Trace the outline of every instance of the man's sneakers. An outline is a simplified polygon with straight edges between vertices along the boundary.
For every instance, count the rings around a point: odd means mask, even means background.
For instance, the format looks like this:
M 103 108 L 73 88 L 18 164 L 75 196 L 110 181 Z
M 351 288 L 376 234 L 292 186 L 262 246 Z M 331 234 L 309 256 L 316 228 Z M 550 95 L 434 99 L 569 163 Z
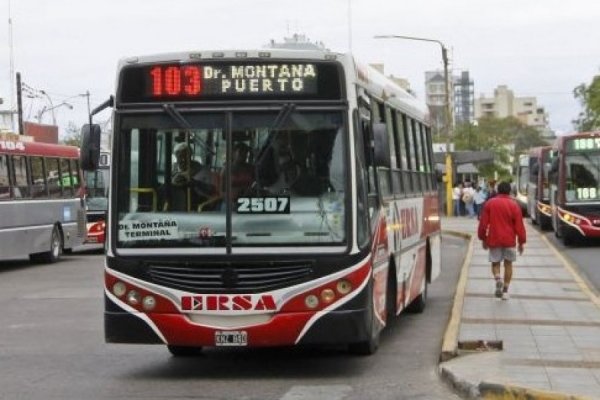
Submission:
M 501 296 L 501 299 L 504 300 L 508 300 L 510 297 L 507 291 L 504 291 Z
M 501 298 L 503 294 L 503 283 L 501 279 L 496 279 L 496 284 L 495 295 L 497 298 Z

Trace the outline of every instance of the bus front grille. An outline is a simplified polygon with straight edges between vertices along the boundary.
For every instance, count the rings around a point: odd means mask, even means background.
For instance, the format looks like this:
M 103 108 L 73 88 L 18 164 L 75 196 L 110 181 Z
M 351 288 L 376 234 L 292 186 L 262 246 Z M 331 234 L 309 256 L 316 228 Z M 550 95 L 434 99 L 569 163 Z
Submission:
M 207 264 L 175 266 L 161 265 L 151 265 L 149 269 L 150 277 L 154 283 L 171 288 L 197 293 L 212 292 L 240 292 L 249 293 L 274 290 L 303 282 L 312 275 L 312 267 L 310 263 L 294 264 L 278 262 L 269 263 L 236 265 L 215 265 Z

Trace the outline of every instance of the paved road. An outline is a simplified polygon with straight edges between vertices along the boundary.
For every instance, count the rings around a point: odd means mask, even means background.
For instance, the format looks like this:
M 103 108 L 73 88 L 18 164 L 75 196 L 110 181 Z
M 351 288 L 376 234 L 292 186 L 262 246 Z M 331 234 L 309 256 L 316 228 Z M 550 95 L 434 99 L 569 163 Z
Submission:
M 587 281 L 592 289 L 595 290 L 596 294 L 600 294 L 600 268 L 598 268 L 598 257 L 600 253 L 600 240 L 590 240 L 584 241 L 575 246 L 565 246 L 562 241 L 556 238 L 553 232 L 543 232 L 544 236 L 565 256 L 575 265 L 580 273 Z
M 237 351 L 221 349 L 207 350 L 203 356 L 193 359 L 172 359 L 164 346 L 106 345 L 103 340 L 102 255 L 97 252 L 77 253 L 54 265 L 31 265 L 25 261 L 0 262 L 0 399 L 62 399 L 209 399 L 312 400 L 459 399 L 437 376 L 437 361 L 465 247 L 464 240 L 448 237 L 444 242 L 445 269 L 441 277 L 430 287 L 428 308 L 423 315 L 403 315 L 383 334 L 380 351 L 372 357 L 354 357 L 339 349 L 265 349 Z

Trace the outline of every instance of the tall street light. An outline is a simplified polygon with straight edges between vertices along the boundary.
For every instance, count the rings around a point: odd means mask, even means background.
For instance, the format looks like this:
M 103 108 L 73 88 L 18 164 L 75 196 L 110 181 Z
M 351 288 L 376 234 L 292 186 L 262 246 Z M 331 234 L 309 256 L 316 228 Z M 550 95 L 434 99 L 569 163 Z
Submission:
M 448 64 L 447 49 L 441 41 L 434 39 L 425 38 L 401 35 L 375 35 L 374 39 L 401 39 L 419 41 L 432 42 L 440 45 L 442 52 L 442 57 L 444 69 L 445 97 L 446 142 L 446 149 L 445 166 L 446 172 L 445 176 L 446 184 L 446 212 L 448 216 L 452 216 L 453 212 L 452 192 L 453 188 L 453 184 L 452 179 L 453 175 L 452 166 L 452 161 L 450 149 L 450 137 L 452 133 L 450 95 L 450 84 L 448 70 Z
M 38 124 L 39 123 L 41 123 L 42 117 L 43 114 L 48 111 L 52 111 L 53 125 L 56 125 L 56 118 L 54 110 L 60 107 L 64 106 L 72 110 L 73 106 L 70 104 L 66 102 L 62 102 L 57 105 L 50 107 L 46 107 L 45 105 L 37 115 Z

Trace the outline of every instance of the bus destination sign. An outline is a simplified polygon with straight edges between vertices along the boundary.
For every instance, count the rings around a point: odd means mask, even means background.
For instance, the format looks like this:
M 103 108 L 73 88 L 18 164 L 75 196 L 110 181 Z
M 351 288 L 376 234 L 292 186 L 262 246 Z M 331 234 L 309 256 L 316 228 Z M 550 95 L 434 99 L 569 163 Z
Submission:
M 570 152 L 600 151 L 600 136 L 594 136 L 592 137 L 581 137 L 571 138 L 567 139 L 567 151 Z
M 258 62 L 228 62 L 224 61 L 201 64 L 159 64 L 128 67 L 121 74 L 119 100 L 125 102 L 199 101 L 208 100 L 252 99 L 268 98 L 287 99 L 339 99 L 341 94 L 338 69 L 336 65 L 316 62 L 286 61 Z
M 294 63 L 285 64 L 255 65 L 229 65 L 220 67 L 209 65 L 156 66 L 149 69 L 148 91 L 153 97 L 187 96 L 191 97 L 214 94 L 220 95 L 257 94 L 257 95 L 291 93 L 316 93 L 316 86 L 317 72 L 314 64 Z

